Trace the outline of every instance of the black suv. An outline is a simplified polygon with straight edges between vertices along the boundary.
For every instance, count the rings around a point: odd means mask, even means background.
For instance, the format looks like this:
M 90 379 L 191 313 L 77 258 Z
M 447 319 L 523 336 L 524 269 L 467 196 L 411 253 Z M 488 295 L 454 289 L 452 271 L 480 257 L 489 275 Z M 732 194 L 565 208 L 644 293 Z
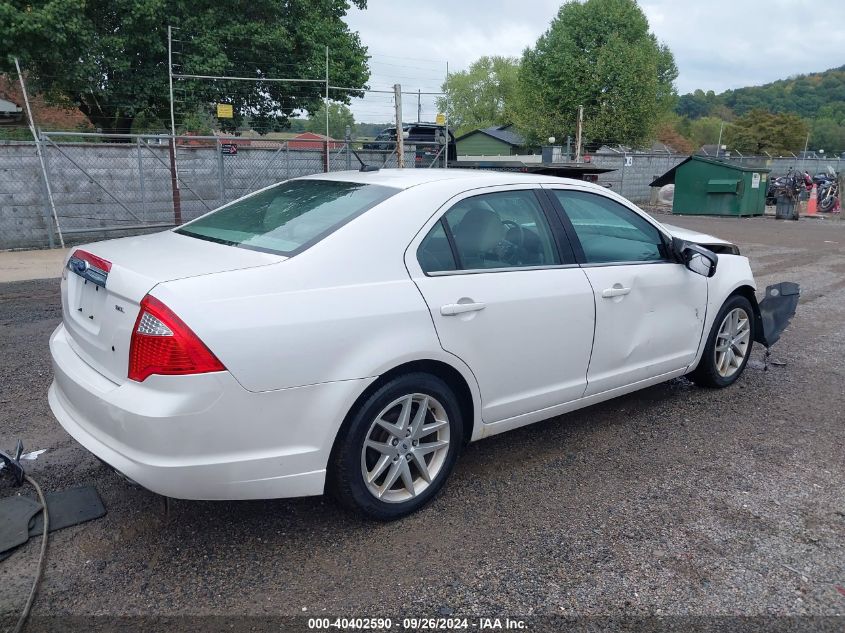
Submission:
M 421 161 L 424 156 L 433 158 L 439 150 L 438 144 L 442 143 L 446 130 L 444 126 L 440 126 L 434 123 L 403 124 L 403 132 L 408 133 L 403 142 L 410 144 L 421 143 L 417 147 L 417 159 Z M 389 127 L 381 131 L 372 142 L 364 143 L 363 148 L 369 150 L 391 151 L 395 148 L 396 140 L 396 127 Z M 451 161 L 456 160 L 456 152 L 455 137 L 452 130 L 448 130 L 449 140 L 447 152 L 447 160 Z

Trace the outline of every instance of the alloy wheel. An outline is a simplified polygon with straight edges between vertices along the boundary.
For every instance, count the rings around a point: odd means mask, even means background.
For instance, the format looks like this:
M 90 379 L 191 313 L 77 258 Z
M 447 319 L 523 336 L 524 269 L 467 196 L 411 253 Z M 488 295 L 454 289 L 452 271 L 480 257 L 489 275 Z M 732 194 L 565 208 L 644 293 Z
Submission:
M 435 397 L 426 394 L 414 393 L 398 398 L 386 406 L 374 419 L 366 435 L 361 454 L 361 471 L 368 490 L 373 496 L 382 501 L 393 503 L 405 502 L 419 495 L 435 480 L 445 464 L 450 442 L 450 424 L 445 408 Z
M 751 325 L 749 316 L 745 310 L 738 307 L 730 311 L 724 318 L 718 332 L 714 351 L 716 369 L 719 375 L 724 378 L 731 378 L 742 366 L 749 349 L 751 334 Z

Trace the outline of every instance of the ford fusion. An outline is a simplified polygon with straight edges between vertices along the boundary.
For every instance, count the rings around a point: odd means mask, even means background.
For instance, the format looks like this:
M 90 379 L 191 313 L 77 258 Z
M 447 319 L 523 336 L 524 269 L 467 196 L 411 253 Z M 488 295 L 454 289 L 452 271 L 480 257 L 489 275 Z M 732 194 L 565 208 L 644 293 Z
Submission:
M 126 477 L 159 494 L 186 499 L 243 499 L 293 497 L 331 492 L 342 504 L 374 519 L 394 519 L 420 508 L 442 488 L 465 444 L 681 376 L 708 387 L 728 387 L 742 375 L 755 340 L 769 345 L 794 311 L 798 291 L 783 283 L 758 305 L 749 262 L 733 244 L 659 223 L 619 195 L 589 183 L 544 176 L 459 170 L 411 169 L 322 174 L 283 182 L 251 194 L 170 231 L 85 245 L 69 253 L 61 282 L 63 321 L 49 339 L 55 374 L 48 401 L 58 421 L 80 444 Z

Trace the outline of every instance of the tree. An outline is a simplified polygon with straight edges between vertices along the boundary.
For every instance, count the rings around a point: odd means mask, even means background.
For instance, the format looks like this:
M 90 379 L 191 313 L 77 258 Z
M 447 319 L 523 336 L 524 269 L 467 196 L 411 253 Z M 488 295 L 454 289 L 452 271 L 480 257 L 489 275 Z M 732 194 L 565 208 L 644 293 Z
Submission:
M 724 123 L 721 119 L 714 117 L 706 116 L 690 122 L 689 135 L 696 149 L 708 144 L 713 145 L 717 144 L 722 127 Z
M 825 149 L 828 154 L 832 154 L 839 155 L 845 148 L 845 127 L 833 119 L 827 118 L 813 120 L 810 139 L 810 147 L 816 150 L 821 149 Z
M 774 114 L 761 109 L 754 109 L 725 128 L 725 136 L 726 144 L 742 153 L 761 154 L 765 152 L 774 153 L 796 152 L 803 149 L 809 128 L 808 124 L 796 114 Z
M 668 146 L 677 152 L 685 154 L 692 154 L 695 150 L 693 144 L 684 132 L 686 120 L 673 113 L 668 113 L 658 125 L 656 133 L 656 139 L 660 142 Z
M 517 108 L 517 125 L 535 142 L 550 136 L 562 137 L 574 133 L 578 106 L 583 104 L 585 111 L 585 134 L 591 141 L 638 145 L 650 140 L 662 116 L 673 106 L 676 95 L 673 83 L 678 74 L 671 52 L 650 33 L 647 18 L 634 0 L 570 0 L 563 5 L 547 31 L 539 38 L 535 46 L 524 51 L 519 76 L 521 95 Z
M 344 139 L 347 126 L 353 129 L 355 124 L 353 113 L 346 105 L 332 101 L 330 101 L 328 109 L 329 115 L 329 136 L 336 139 Z M 305 127 L 306 131 L 321 134 L 326 134 L 326 110 L 322 106 L 310 116 Z
M 167 24 L 177 25 L 174 66 L 180 74 L 243 76 L 259 79 L 273 77 L 321 78 L 325 72 L 325 46 L 330 46 L 329 72 L 334 84 L 359 89 L 368 79 L 367 52 L 356 33 L 350 31 L 342 18 L 350 6 L 348 0 L 253 0 L 247 4 L 197 3 L 186 0 L 0 0 L 0 72 L 13 70 L 11 55 L 19 56 L 33 91 L 42 93 L 52 104 L 76 107 L 97 127 L 107 132 L 130 132 L 134 119 L 143 113 L 147 120 L 169 120 Z M 237 129 L 247 117 L 259 131 L 284 125 L 294 111 L 318 109 L 321 99 L 322 84 L 295 84 L 266 82 L 181 80 L 175 85 L 177 120 L 198 110 L 212 111 L 214 102 L 232 103 L 236 117 L 218 121 L 226 129 Z M 354 91 L 336 91 L 331 98 L 348 103 L 350 95 L 361 94 Z M 362 10 L 367 0 L 350 0 Z
M 450 124 L 457 129 L 459 134 L 474 129 L 512 123 L 512 109 L 518 89 L 519 60 L 512 58 L 497 56 L 484 56 L 474 62 L 467 70 L 450 74 L 442 87 L 447 96 L 437 98 L 437 108 L 447 114 Z
M 698 89 L 693 93 L 680 96 L 677 103 L 675 111 L 678 115 L 692 119 L 697 119 L 708 115 L 710 111 L 711 106 L 702 90 Z

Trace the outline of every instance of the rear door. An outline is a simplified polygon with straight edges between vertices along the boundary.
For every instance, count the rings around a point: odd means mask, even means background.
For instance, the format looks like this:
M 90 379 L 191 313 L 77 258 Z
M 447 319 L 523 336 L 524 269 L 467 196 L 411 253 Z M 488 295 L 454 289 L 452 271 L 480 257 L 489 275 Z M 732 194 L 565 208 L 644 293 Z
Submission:
M 580 398 L 584 392 L 593 334 L 594 306 L 592 291 L 585 274 L 576 264 L 564 233 L 554 230 L 557 221 L 541 192 L 530 187 L 500 187 L 467 193 L 453 200 L 431 220 L 405 254 L 408 269 L 426 301 L 443 348 L 462 359 L 472 370 L 480 385 L 483 422 L 495 422 Z
M 702 335 L 707 303 L 707 279 L 690 271 L 670 256 L 668 239 L 651 221 L 636 211 L 607 196 L 583 189 L 548 187 L 574 245 L 576 254 L 591 285 L 595 297 L 596 313 L 595 339 L 587 377 L 588 385 L 585 395 L 596 394 L 685 368 L 694 361 Z

